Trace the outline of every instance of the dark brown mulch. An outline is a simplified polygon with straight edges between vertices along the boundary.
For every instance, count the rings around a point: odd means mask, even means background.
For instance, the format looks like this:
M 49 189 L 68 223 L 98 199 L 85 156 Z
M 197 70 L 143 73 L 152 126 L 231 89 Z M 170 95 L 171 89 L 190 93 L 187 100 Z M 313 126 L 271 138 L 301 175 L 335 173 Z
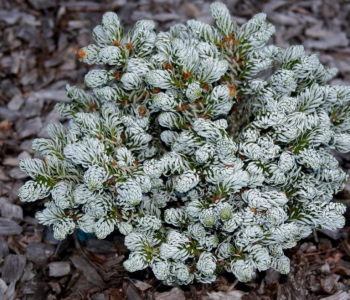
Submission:
M 77 49 L 92 42 L 91 29 L 100 22 L 103 12 L 116 11 L 127 29 L 139 19 L 154 19 L 159 30 L 164 30 L 177 23 L 193 18 L 210 23 L 209 1 L 155 0 L 103 0 L 99 1 L 23 0 L 1 0 L 0 5 L 0 219 L 0 299 L 24 299 L 31 300 L 76 299 L 109 300 L 130 299 L 134 300 L 203 299 L 221 300 L 250 299 L 317 299 L 340 300 L 350 299 L 350 246 L 349 235 L 350 213 L 347 211 L 347 227 L 336 232 L 317 232 L 287 252 L 292 262 L 291 274 L 284 276 L 272 270 L 260 273 L 250 282 L 245 284 L 237 282 L 232 274 L 222 274 L 213 285 L 196 284 L 188 287 L 166 287 L 160 284 L 148 270 L 131 274 L 123 270 L 122 263 L 127 254 L 121 236 L 115 235 L 103 241 L 92 239 L 83 241 L 85 237 L 76 234 L 61 243 L 55 240 L 50 229 L 42 226 L 33 218 L 35 211 L 41 208 L 42 203 L 23 204 L 18 200 L 17 191 L 27 177 L 18 168 L 20 158 L 34 156 L 29 146 L 35 137 L 48 137 L 45 128 L 49 123 L 62 120 L 52 109 L 55 103 L 67 100 L 64 89 L 66 84 L 81 85 L 88 68 L 76 60 L 75 54 Z M 265 1 L 231 0 L 226 2 L 234 18 L 241 24 L 254 14 L 263 11 L 276 26 L 276 34 L 272 42 L 284 47 L 294 44 L 303 44 L 308 52 L 318 53 L 321 61 L 328 66 L 339 68 L 339 75 L 331 84 L 350 84 L 350 2 L 346 0 L 327 0 L 305 1 L 297 0 Z M 335 198 L 350 206 L 350 185 Z M 342 166 L 348 173 L 350 168 L 350 155 L 337 156 Z

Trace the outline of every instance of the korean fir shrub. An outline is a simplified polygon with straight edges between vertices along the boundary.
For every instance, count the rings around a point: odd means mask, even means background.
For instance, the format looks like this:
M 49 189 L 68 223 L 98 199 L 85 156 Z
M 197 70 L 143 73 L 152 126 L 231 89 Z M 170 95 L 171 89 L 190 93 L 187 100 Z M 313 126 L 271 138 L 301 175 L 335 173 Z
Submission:
M 89 92 L 67 85 L 67 93 L 71 104 L 59 104 L 54 108 L 69 120 L 69 125 L 51 124 L 47 129 L 52 139 L 35 139 L 32 147 L 43 159 L 22 159 L 20 168 L 33 178 L 19 190 L 21 201 L 33 201 L 49 197 L 44 210 L 36 214 L 40 223 L 52 226 L 56 239 L 63 239 L 77 228 L 87 232 L 93 232 L 100 240 L 116 230 L 125 235 L 125 244 L 132 253 L 123 265 L 131 272 L 151 267 L 156 277 L 166 284 L 189 284 L 194 280 L 204 283 L 212 283 L 223 269 L 231 272 L 241 281 L 249 281 L 256 270 L 266 270 L 271 267 L 286 275 L 290 268 L 289 258 L 284 255 L 283 249 L 294 247 L 299 240 L 306 237 L 315 229 L 336 229 L 344 226 L 344 204 L 332 202 L 333 195 L 343 189 L 347 177 L 330 151 L 348 152 L 350 148 L 350 87 L 325 85 L 337 72 L 322 66 L 315 55 L 306 55 L 302 46 L 293 46 L 287 49 L 266 44 L 275 28 L 266 22 L 264 14 L 259 14 L 239 28 L 231 18 L 226 6 L 215 2 L 211 7 L 215 27 L 193 20 L 171 27 L 168 32 L 155 33 L 153 21 L 140 21 L 125 35 L 116 14 L 109 12 L 103 16 L 102 24 L 94 28 L 93 35 L 97 45 L 90 45 L 78 50 L 78 59 L 89 64 L 103 65 L 104 69 L 94 69 L 85 75 L 85 85 L 91 88 Z M 273 67 L 277 69 L 269 79 L 263 80 L 260 72 Z

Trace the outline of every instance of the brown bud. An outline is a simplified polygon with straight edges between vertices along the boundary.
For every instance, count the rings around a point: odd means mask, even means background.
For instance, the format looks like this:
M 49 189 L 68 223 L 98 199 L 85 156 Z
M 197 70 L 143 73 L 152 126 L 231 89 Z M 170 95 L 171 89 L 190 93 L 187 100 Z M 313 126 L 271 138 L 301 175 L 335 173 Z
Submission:
M 150 91 L 152 91 L 152 93 L 156 94 L 160 92 L 162 90 L 159 88 L 154 88 Z
M 232 85 L 228 85 L 228 87 L 230 91 L 229 93 L 230 97 L 234 97 L 236 91 L 236 87 Z
M 127 42 L 129 43 L 126 43 L 126 47 L 130 52 L 133 48 L 133 44 L 131 42 Z
M 183 104 L 180 106 L 176 107 L 176 111 L 183 111 L 187 109 L 187 105 Z
M 163 63 L 163 67 L 167 70 L 173 70 L 173 66 L 169 63 Z
M 145 117 L 147 113 L 147 109 L 145 107 L 141 106 L 138 108 L 138 112 L 140 116 L 144 118 Z
M 247 157 L 243 155 L 239 154 L 237 155 L 243 160 L 245 160 Z
M 86 56 L 86 51 L 82 49 L 79 49 L 77 52 L 77 58 L 80 60 L 84 59 Z
M 111 44 L 114 46 L 120 47 L 121 45 L 122 44 L 118 41 L 115 41 Z
M 253 208 L 250 208 L 251 211 L 255 214 L 259 213 L 258 212 L 257 209 Z
M 123 108 L 124 107 L 129 104 L 129 101 L 127 100 L 123 100 L 125 101 L 121 101 L 120 104 Z
M 114 77 L 117 82 L 121 79 L 122 75 L 120 72 L 116 71 L 115 70 Z
M 204 83 L 203 83 L 201 87 L 204 88 L 208 93 L 210 90 L 210 88 L 208 84 Z
M 126 138 L 124 133 L 121 133 L 120 136 L 121 139 L 124 143 L 126 140 Z
M 182 74 L 183 78 L 186 79 L 190 79 L 188 78 L 192 77 L 192 73 L 188 72 L 186 72 Z
M 89 106 L 88 111 L 91 112 L 96 108 L 96 103 L 93 103 Z

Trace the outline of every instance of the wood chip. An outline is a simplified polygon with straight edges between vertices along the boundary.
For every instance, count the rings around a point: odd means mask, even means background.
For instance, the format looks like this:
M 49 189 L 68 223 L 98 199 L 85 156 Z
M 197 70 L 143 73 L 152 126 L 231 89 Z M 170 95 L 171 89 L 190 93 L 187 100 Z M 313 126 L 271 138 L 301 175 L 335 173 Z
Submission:
M 36 117 L 34 116 L 40 115 L 44 102 L 43 100 L 34 96 L 33 93 L 31 93 L 28 98 L 27 98 L 23 107 L 21 110 L 22 111 L 24 116 L 27 118 Z
M 16 282 L 12 282 L 8 287 L 4 296 L 4 299 L 14 299 L 16 291 L 15 290 Z
M 175 299 L 178 300 L 185 300 L 185 296 L 183 290 L 177 287 L 175 288 L 174 288 L 168 292 L 160 293 L 156 292 L 154 295 L 156 300 L 171 300 Z
M 331 274 L 328 276 L 323 280 L 321 280 L 322 285 L 323 289 L 328 293 L 331 293 L 335 285 L 338 281 L 340 278 L 340 276 L 336 274 Z
M 182 5 L 181 8 L 186 14 L 189 18 L 195 18 L 202 14 L 201 13 L 197 6 L 192 3 L 186 3 Z
M 8 109 L 15 111 L 19 110 L 22 105 L 23 105 L 24 101 L 24 100 L 21 94 L 16 94 L 7 105 Z
M 3 21 L 9 25 L 13 25 L 17 22 L 18 22 L 21 17 L 21 15 L 18 11 L 14 10 L 2 10 L 4 9 L 0 10 L 0 20 Z
M 26 255 L 28 260 L 34 262 L 37 266 L 41 266 L 45 264 L 50 257 L 54 254 L 55 248 L 54 246 L 41 243 L 29 243 L 26 250 Z
M 70 100 L 67 96 L 65 90 L 41 90 L 32 94 L 34 96 L 39 99 L 45 100 L 51 102 L 51 101 L 64 102 L 68 103 Z
M 11 178 L 18 179 L 24 179 L 28 177 L 28 175 L 22 171 L 19 167 L 14 167 L 16 168 L 12 168 L 9 172 L 10 173 L 8 173 Z
M 225 293 L 223 292 L 214 292 L 208 293 L 208 295 L 204 297 L 203 296 L 203 300 L 240 300 L 246 293 L 242 291 L 236 290 Z
M 350 298 L 350 294 L 344 291 L 338 291 L 338 292 L 334 294 L 331 296 L 326 297 L 322 298 L 319 299 L 321 300 L 349 300 Z
M 16 123 L 16 129 L 18 133 L 19 138 L 26 138 L 32 135 L 35 135 L 41 130 L 42 126 L 42 122 L 40 117 L 37 117 L 30 119 L 22 122 Z
M 85 248 L 89 251 L 95 253 L 104 254 L 108 254 L 112 252 L 116 252 L 116 250 L 113 243 L 109 241 L 105 240 L 92 239 L 88 239 L 86 242 Z
M 19 159 L 16 157 L 6 157 L 3 161 L 3 165 L 6 166 L 15 166 L 13 167 L 19 166 Z
M 6 291 L 8 287 L 4 280 L 0 278 L 0 296 L 4 295 L 4 294 Z M 0 297 L 0 299 L 4 299 L 2 298 Z
M 7 203 L 0 205 L 1 212 L 1 216 L 6 218 L 15 220 L 19 221 L 23 220 L 23 211 L 21 207 L 20 206 L 8 203 Z
M 61 262 L 53 262 L 49 264 L 49 275 L 52 277 L 61 277 L 67 275 L 71 272 L 71 266 L 69 262 L 63 261 Z
M 0 235 L 18 235 L 23 232 L 23 228 L 13 221 L 2 217 L 0 217 Z
M 126 291 L 126 295 L 125 295 L 128 300 L 142 300 L 142 299 L 139 293 L 136 288 L 133 284 L 129 284 Z
M 332 231 L 333 230 L 324 229 L 319 231 L 321 232 L 327 236 L 333 239 L 334 240 L 338 240 L 340 237 L 340 233 L 339 229 Z
M 266 284 L 274 284 L 279 282 L 280 277 L 280 273 L 272 268 L 267 270 L 265 280 Z
M 29 0 L 29 2 L 33 5 L 36 10 L 43 9 L 52 8 L 50 7 L 55 7 L 57 5 L 55 0 Z
M 8 255 L 9 251 L 7 242 L 4 240 L 3 236 L 0 236 L 0 260 L 7 255 Z
M 19 280 L 23 272 L 26 262 L 26 257 L 23 255 L 18 255 L 10 254 L 6 256 L 4 264 L 2 268 L 2 279 L 7 283 L 11 283 L 15 282 Z
M 47 300 L 46 294 L 48 293 L 49 289 L 49 285 L 44 282 L 35 282 L 31 281 L 33 282 L 27 282 L 22 285 L 20 289 L 20 293 L 28 295 L 26 297 L 21 299 L 32 300 Z
M 133 279 L 131 279 L 131 281 L 139 291 L 144 291 L 148 289 L 152 288 L 152 285 L 148 284 L 145 282 L 139 280 Z
M 78 270 L 82 271 L 87 280 L 97 286 L 101 287 L 105 287 L 106 285 L 99 274 L 97 272 L 92 266 L 90 266 L 88 262 L 83 258 L 79 256 L 75 255 L 69 259 L 73 262 L 73 264 Z
M 345 32 L 341 32 L 337 33 L 338 32 L 327 31 L 326 33 L 325 31 L 323 38 L 318 40 L 305 40 L 304 44 L 306 48 L 313 48 L 323 50 L 331 49 L 337 47 L 346 47 L 349 45 L 349 41 Z
M 100 293 L 96 294 L 95 294 L 91 296 L 91 300 L 105 300 L 105 295 Z
M 7 120 L 3 120 L 2 122 L 1 120 L 0 126 L 0 130 L 2 130 L 6 131 L 11 129 L 11 125 L 9 121 Z
M 6 182 L 4 181 L 9 181 L 10 179 L 6 174 L 4 170 L 5 169 L 0 167 L 0 181 Z

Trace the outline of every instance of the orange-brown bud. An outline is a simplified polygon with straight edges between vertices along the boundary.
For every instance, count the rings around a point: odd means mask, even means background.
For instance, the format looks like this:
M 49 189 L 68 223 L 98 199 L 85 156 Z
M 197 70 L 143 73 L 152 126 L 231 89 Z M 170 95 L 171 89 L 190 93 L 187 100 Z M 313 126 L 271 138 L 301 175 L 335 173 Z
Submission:
M 253 208 L 250 208 L 251 211 L 255 214 L 259 213 L 258 212 L 257 209 Z
M 117 82 L 121 79 L 122 75 L 119 71 L 115 71 L 114 76 L 114 77 Z
M 163 66 L 166 70 L 173 70 L 173 66 L 169 63 L 164 63 Z
M 152 91 L 152 93 L 156 94 L 160 92 L 162 90 L 159 88 L 154 88 L 150 91 Z
M 187 105 L 183 104 L 180 106 L 176 107 L 176 111 L 183 111 L 187 109 Z
M 121 101 L 120 104 L 123 108 L 124 107 L 129 104 L 129 101 L 127 100 L 123 100 L 125 101 Z
M 204 83 L 204 85 L 203 83 L 201 87 L 204 88 L 208 93 L 210 90 L 210 88 L 208 84 Z
M 115 41 L 111 44 L 114 46 L 120 47 L 121 45 L 122 44 L 118 41 Z
M 130 52 L 133 48 L 133 44 L 131 42 L 127 42 L 129 43 L 126 43 L 126 47 Z
M 88 111 L 91 112 L 96 108 L 96 103 L 93 103 L 89 106 Z
M 140 116 L 144 118 L 145 117 L 147 113 L 147 109 L 145 107 L 141 106 L 138 108 L 138 112 Z
M 79 49 L 77 52 L 77 58 L 80 60 L 84 59 L 86 56 L 86 51 L 82 49 Z
M 192 73 L 188 72 L 183 73 L 182 75 L 184 79 L 188 79 L 192 77 Z
M 230 91 L 229 93 L 230 97 L 234 97 L 236 91 L 236 87 L 232 85 L 228 85 L 228 87 Z

